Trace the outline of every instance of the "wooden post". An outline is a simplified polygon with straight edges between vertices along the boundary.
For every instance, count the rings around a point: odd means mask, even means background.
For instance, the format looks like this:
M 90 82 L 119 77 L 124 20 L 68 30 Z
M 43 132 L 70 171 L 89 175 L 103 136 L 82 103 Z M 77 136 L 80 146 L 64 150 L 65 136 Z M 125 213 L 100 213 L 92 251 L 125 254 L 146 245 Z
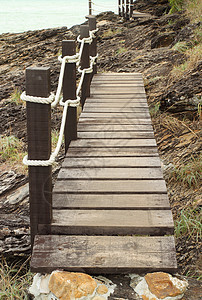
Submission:
M 126 5 L 125 18 L 127 20 L 129 20 L 129 0 L 126 0 Z
M 122 0 L 122 17 L 125 18 L 125 0 Z
M 133 0 L 130 0 L 130 19 L 132 17 L 133 13 Z
M 90 56 L 95 57 L 97 54 L 97 38 L 96 36 L 93 40 L 92 44 L 90 46 Z M 96 18 L 95 16 L 91 16 L 87 19 L 89 19 L 89 30 L 91 31 L 96 29 Z M 92 79 L 94 74 L 97 74 L 97 60 L 95 65 L 94 63 L 93 70 L 93 72 L 90 77 L 91 77 L 91 81 Z
M 121 0 L 118 0 L 118 13 L 120 17 L 121 15 Z
M 63 81 L 63 97 L 64 101 L 69 99 L 74 100 L 76 99 L 76 63 L 66 63 Z M 77 138 L 77 107 L 73 107 L 69 106 L 68 109 L 66 122 L 64 135 L 65 137 L 65 152 L 67 152 L 71 140 L 76 140 Z M 62 41 L 62 57 L 76 54 L 76 44 L 74 40 L 66 40 Z
M 84 80 L 81 89 L 81 99 L 82 109 L 84 105 L 86 98 L 90 96 L 90 81 L 91 75 L 90 73 L 86 73 L 84 77 Z M 89 58 L 90 45 L 87 43 L 85 43 L 81 57 L 81 70 L 85 69 L 90 67 L 90 56 Z M 80 37 L 81 39 L 89 37 L 89 26 L 85 25 L 81 25 L 80 30 Z
M 50 228 L 49 224 L 51 223 L 52 215 L 52 167 L 50 166 L 45 167 L 29 166 L 29 191 L 30 213 L 31 243 L 33 249 L 34 238 L 38 231 L 38 225 L 40 224 L 45 225 L 44 229 L 46 233 L 50 233 Z M 37 104 L 39 103 L 26 102 L 27 118 L 27 127 L 28 149 L 28 159 L 33 160 L 46 160 L 50 158 L 51 150 L 51 104 Z M 26 94 L 30 96 L 47 97 L 50 95 L 50 68 L 33 68 L 31 67 L 26 69 Z
M 89 0 L 89 15 L 92 15 L 92 2 L 93 1 Z

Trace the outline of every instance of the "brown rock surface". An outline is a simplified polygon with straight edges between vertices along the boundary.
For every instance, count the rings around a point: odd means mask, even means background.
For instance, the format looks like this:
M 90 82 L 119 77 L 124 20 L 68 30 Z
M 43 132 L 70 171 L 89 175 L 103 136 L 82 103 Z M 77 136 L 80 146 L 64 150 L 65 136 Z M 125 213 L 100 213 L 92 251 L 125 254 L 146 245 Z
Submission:
M 169 274 L 161 272 L 158 272 L 154 273 L 148 273 L 145 277 L 145 279 L 152 294 L 153 294 L 158 297 L 156 298 L 163 299 L 166 297 L 174 297 L 179 295 L 182 294 L 182 291 L 176 287 L 170 279 Z
M 75 273 L 63 272 L 58 271 L 58 272 L 53 272 L 50 278 L 49 284 L 49 288 L 52 293 L 61 300 L 65 300 L 78 299 L 85 296 L 92 295 L 97 285 L 96 281 L 90 276 L 86 274 L 79 273 Z

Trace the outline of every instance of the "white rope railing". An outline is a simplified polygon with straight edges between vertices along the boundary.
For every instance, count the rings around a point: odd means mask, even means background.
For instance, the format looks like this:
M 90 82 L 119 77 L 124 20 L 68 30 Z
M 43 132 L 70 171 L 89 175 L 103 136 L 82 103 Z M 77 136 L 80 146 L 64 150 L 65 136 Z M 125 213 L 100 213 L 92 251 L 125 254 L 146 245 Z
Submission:
M 69 106 L 76 107 L 80 105 L 80 99 L 79 95 L 81 90 L 84 79 L 85 74 L 93 73 L 93 66 L 98 58 L 98 54 L 94 57 L 90 56 L 90 67 L 88 68 L 82 69 L 78 67 L 78 70 L 81 74 L 80 82 L 76 91 L 76 99 L 74 100 L 71 99 L 63 100 L 63 97 L 61 97 L 63 82 L 65 67 L 66 63 L 75 63 L 79 66 L 81 62 L 81 58 L 85 43 L 91 44 L 95 37 L 95 33 L 99 30 L 97 29 L 90 31 L 90 36 L 87 38 L 80 39 L 80 36 L 78 36 L 77 41 L 81 44 L 80 47 L 79 53 L 71 56 L 64 56 L 63 59 L 61 55 L 57 58 L 61 63 L 61 67 L 58 81 L 58 85 L 57 89 L 56 94 L 52 93 L 47 98 L 41 97 L 37 97 L 26 95 L 25 91 L 21 95 L 21 100 L 25 101 L 43 104 L 51 104 L 51 107 L 54 108 L 59 104 L 63 107 L 63 112 L 58 141 L 56 148 L 48 160 L 29 160 L 27 155 L 23 158 L 23 163 L 28 166 L 48 166 L 54 163 L 62 145 L 63 137 L 65 126 L 68 108 Z

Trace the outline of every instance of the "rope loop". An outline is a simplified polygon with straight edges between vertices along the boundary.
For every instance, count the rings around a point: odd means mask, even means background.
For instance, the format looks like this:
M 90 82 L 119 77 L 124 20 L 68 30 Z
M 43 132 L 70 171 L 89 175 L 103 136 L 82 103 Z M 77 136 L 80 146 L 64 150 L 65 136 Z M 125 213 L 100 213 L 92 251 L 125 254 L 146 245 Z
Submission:
M 26 94 L 25 90 L 21 95 L 21 97 L 20 95 L 21 100 L 29 102 L 37 103 L 42 104 L 50 104 L 54 101 L 55 97 L 54 93 L 51 93 L 49 97 L 45 98 L 46 97 L 38 97 L 26 95 Z
M 64 56 L 63 58 L 61 54 L 58 58 L 58 61 L 62 63 L 64 61 L 67 63 L 77 63 L 79 60 L 79 53 L 76 54 L 71 56 Z

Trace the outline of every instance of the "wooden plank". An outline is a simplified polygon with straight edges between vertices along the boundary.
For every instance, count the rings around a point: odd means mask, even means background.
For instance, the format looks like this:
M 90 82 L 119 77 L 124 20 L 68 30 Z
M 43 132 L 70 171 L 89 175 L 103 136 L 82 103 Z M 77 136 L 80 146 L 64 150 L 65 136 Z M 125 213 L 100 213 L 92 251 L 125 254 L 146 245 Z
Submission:
M 113 94 L 113 96 L 117 94 L 123 94 L 125 95 L 133 93 L 143 93 L 145 92 L 144 87 L 129 87 L 131 88 L 125 87 L 125 88 L 121 86 L 116 88 L 108 87 L 101 87 L 97 88 L 91 87 L 91 91 L 92 95 L 100 94 L 103 95 Z
M 150 120 L 150 113 L 148 112 L 143 112 L 139 113 L 133 112 L 130 113 L 114 112 L 115 113 L 111 112 L 99 113 L 82 112 L 80 116 L 80 118 L 119 118 L 117 119 L 125 118 L 130 118 L 135 119 L 139 118 L 141 119 L 145 119 L 149 118 Z
M 98 140 L 90 139 L 79 139 L 76 141 L 71 141 L 70 148 L 73 147 L 95 147 L 102 148 L 115 147 L 115 148 L 122 147 L 126 147 L 124 148 L 131 147 L 153 147 L 157 146 L 156 143 L 157 142 L 153 139 L 107 139 L 96 139 Z
M 144 108 L 142 107 L 148 108 L 148 104 L 147 104 L 146 100 L 139 102 L 131 102 L 127 101 L 115 102 L 116 101 L 111 102 L 109 98 L 109 101 L 103 101 L 100 99 L 92 100 L 92 101 L 88 99 L 86 101 L 86 106 L 85 104 L 84 109 L 89 108 L 99 108 L 103 107 L 112 108 Z M 106 98 L 105 100 L 107 100 Z
M 84 180 L 79 180 L 75 181 L 71 180 L 61 180 L 56 182 L 54 189 L 54 193 L 60 193 L 87 194 L 98 193 L 105 194 L 109 193 L 114 194 L 131 194 L 136 193 L 147 194 L 153 193 L 158 194 L 167 193 L 165 182 L 164 180 L 88 180 L 90 181 Z
M 98 89 L 103 88 L 113 88 L 111 89 L 118 88 L 131 88 L 129 89 L 136 87 L 144 87 L 144 83 L 141 81 L 136 82 L 134 81 L 129 82 L 127 81 L 120 83 L 115 81 L 113 82 L 106 81 L 104 84 L 103 81 L 99 81 L 101 82 L 92 82 L 91 87 L 94 88 Z
M 128 157 L 132 156 L 135 157 L 139 157 L 143 156 L 146 157 L 158 156 L 157 147 L 129 147 L 127 148 L 123 147 L 105 148 L 75 147 L 76 148 L 72 147 L 73 148 L 69 148 L 68 152 L 66 154 L 67 157 Z
M 78 132 L 78 138 L 87 139 L 108 139 L 115 139 L 120 138 L 120 132 L 99 132 L 99 134 L 95 132 Z M 153 139 L 154 137 L 154 133 L 150 131 L 150 132 L 143 132 L 134 131 L 136 132 L 130 131 L 126 132 L 122 132 L 121 134 L 121 138 L 123 139 L 136 138 L 140 138 L 145 139 L 145 138 L 149 139 L 149 138 Z
M 83 123 L 78 123 L 78 132 L 100 132 L 108 132 L 113 131 L 114 133 L 117 132 L 140 131 L 138 132 L 145 131 L 152 131 L 153 133 L 153 129 L 152 125 L 125 125 L 111 124 L 99 125 L 89 124 L 85 124 L 82 122 Z
M 99 125 L 104 124 L 109 126 L 110 125 L 116 124 L 121 125 L 145 125 L 152 124 L 151 118 L 132 118 L 120 118 L 122 119 L 108 117 L 104 118 L 94 118 L 90 117 L 92 118 L 80 118 L 79 121 L 80 124 L 95 124 Z
M 112 99 L 116 99 L 117 102 L 117 99 L 130 99 L 131 101 L 134 100 L 134 101 L 140 99 L 146 99 L 145 91 L 143 92 L 138 92 L 126 94 L 96 94 L 98 95 L 94 94 L 91 94 L 91 99 L 93 99 L 91 100 L 100 98 L 105 99 L 111 99 L 111 101 L 113 101 Z
M 60 269 L 69 271 L 82 272 L 90 274 L 117 273 L 117 274 L 147 272 L 157 271 L 172 272 L 176 271 L 177 267 L 175 251 L 174 238 L 170 236 L 154 237 L 124 236 L 53 236 L 49 236 L 39 235 L 41 236 L 36 236 L 34 250 L 31 262 L 31 272 L 48 273 Z
M 76 234 L 99 235 L 112 235 L 116 234 L 121 235 L 135 234 L 148 235 L 146 234 L 158 235 L 173 234 L 174 230 L 174 226 L 171 211 L 169 210 L 107 210 L 81 210 L 83 209 L 76 210 L 73 209 L 69 210 L 53 210 L 53 220 L 51 226 L 51 230 L 52 234 L 71 234 L 78 235 Z
M 85 179 L 89 180 L 96 179 L 109 179 L 113 180 L 118 179 L 148 179 L 146 180 L 153 179 L 163 179 L 163 177 L 162 172 L 160 168 L 142 168 L 119 168 L 113 169 L 115 168 L 109 168 L 104 166 L 99 168 L 97 167 L 78 168 L 78 167 L 68 169 L 64 168 L 61 169 L 58 175 L 58 180 L 63 180 L 70 179 L 74 180 L 79 179 Z
M 148 113 L 148 107 L 141 107 L 137 108 L 131 107 L 111 107 L 113 108 L 107 107 L 96 107 L 96 106 L 94 107 L 87 105 L 85 106 L 84 107 L 83 112 L 88 113 Z
M 74 209 L 119 209 L 126 210 L 124 209 L 148 210 L 153 209 L 157 210 L 161 210 L 170 209 L 170 206 L 167 194 L 128 194 L 115 195 L 113 194 L 106 194 L 102 195 L 98 194 L 86 194 L 88 195 L 82 194 L 53 194 L 53 208 L 62 209 L 67 209 L 65 208 Z
M 96 167 L 96 168 L 100 167 L 104 168 L 105 167 L 117 168 L 120 167 L 136 167 L 140 168 L 145 167 L 147 168 L 152 167 L 161 167 L 161 163 L 159 157 L 107 157 L 103 157 L 93 158 L 89 157 L 85 158 L 86 157 L 76 158 L 70 158 L 66 157 L 62 163 L 62 167 L 66 168 L 75 167 L 81 168 Z M 116 172 L 116 170 L 113 171 Z

